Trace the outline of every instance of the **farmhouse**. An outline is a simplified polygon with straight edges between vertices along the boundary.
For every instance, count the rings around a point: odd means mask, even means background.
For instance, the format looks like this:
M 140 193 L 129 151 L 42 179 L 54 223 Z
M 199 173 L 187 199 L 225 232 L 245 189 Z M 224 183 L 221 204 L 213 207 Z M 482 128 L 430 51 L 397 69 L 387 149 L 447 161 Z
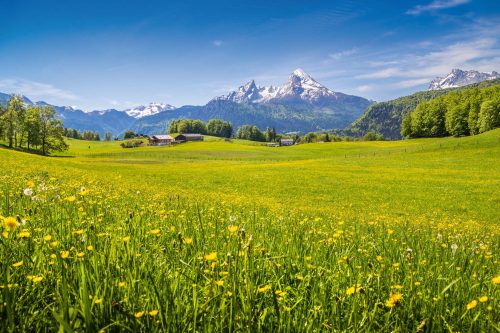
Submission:
M 154 146 L 160 146 L 169 145 L 173 143 L 174 143 L 175 139 L 172 136 L 168 135 L 154 135 L 149 138 L 149 145 Z
M 294 144 L 294 140 L 292 139 L 281 139 L 280 141 L 280 145 L 283 146 L 290 146 Z
M 175 140 L 178 142 L 197 141 L 203 141 L 204 138 L 203 135 L 199 134 L 190 134 L 186 133 L 184 134 L 180 134 L 176 136 Z

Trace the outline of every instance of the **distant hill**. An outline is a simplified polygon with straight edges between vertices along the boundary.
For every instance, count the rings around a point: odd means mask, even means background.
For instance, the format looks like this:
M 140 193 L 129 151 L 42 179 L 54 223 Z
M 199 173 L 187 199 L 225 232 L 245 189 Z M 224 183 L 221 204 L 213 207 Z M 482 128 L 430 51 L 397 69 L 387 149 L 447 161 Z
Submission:
M 400 132 L 402 119 L 410 112 L 414 110 L 419 103 L 433 99 L 440 96 L 445 95 L 453 91 L 482 87 L 492 86 L 490 85 L 500 84 L 500 79 L 495 79 L 457 88 L 453 88 L 420 92 L 388 101 L 374 104 L 368 107 L 363 115 L 342 131 L 343 135 L 362 136 L 370 131 L 374 131 L 383 134 L 386 139 L 395 140 L 402 138 Z

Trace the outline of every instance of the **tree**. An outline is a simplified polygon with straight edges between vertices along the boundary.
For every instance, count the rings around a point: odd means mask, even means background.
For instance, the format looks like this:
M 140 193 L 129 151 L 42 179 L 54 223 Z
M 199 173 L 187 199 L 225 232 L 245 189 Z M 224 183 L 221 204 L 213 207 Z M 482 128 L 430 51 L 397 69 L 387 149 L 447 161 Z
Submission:
M 233 128 L 231 123 L 229 122 L 217 119 L 210 119 L 206 125 L 206 133 L 209 135 L 220 137 L 229 138 L 232 136 L 233 132 Z
M 484 101 L 481 105 L 480 111 L 478 117 L 479 133 L 481 133 L 500 127 L 500 97 L 496 101 L 490 100 Z
M 112 133 L 110 132 L 105 132 L 105 141 L 111 141 Z
M 450 106 L 447 112 L 445 117 L 446 121 L 446 129 L 448 133 L 454 136 L 458 136 L 469 135 L 470 131 L 468 125 L 469 111 L 469 107 L 468 103 L 464 102 L 465 103 L 455 104 Z
M 247 140 L 264 142 L 267 140 L 266 139 L 264 135 L 256 126 L 252 125 L 243 125 L 238 128 L 237 134 L 237 138 L 239 139 L 243 139 Z
M 68 149 L 68 146 L 64 140 L 63 136 L 64 132 L 62 121 L 55 118 L 56 112 L 54 108 L 50 106 L 40 106 L 39 109 L 39 123 L 40 129 L 39 134 L 39 138 L 42 149 L 42 154 L 46 155 L 53 151 L 63 151 Z
M 130 130 L 127 130 L 124 134 L 124 139 L 130 139 L 135 137 L 135 135 L 134 131 Z
M 24 126 L 26 130 L 27 134 L 27 147 L 29 151 L 30 146 L 37 146 L 41 144 L 40 136 L 41 130 L 40 118 L 41 116 L 40 111 L 40 107 L 27 107 L 24 123 Z
M 13 95 L 10 99 L 7 105 L 6 110 L 2 116 L 1 121 L 2 128 L 5 135 L 9 143 L 9 147 L 12 148 L 14 144 L 14 141 L 18 127 L 18 114 L 21 109 L 24 108 L 23 104 L 22 97 Z

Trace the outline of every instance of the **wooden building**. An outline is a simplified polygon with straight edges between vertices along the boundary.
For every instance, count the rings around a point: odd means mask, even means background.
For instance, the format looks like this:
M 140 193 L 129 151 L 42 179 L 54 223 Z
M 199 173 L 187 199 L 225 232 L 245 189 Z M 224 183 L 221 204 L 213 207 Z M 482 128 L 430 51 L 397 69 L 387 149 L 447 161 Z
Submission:
M 154 146 L 160 146 L 169 145 L 173 143 L 174 143 L 175 139 L 172 136 L 168 135 L 154 135 L 150 137 L 149 138 L 149 145 Z
M 280 145 L 283 146 L 289 146 L 294 145 L 294 140 L 292 139 L 281 139 L 280 141 Z
M 176 136 L 175 140 L 178 142 L 197 141 L 203 141 L 204 138 L 203 135 L 199 134 L 194 134 L 186 133 L 184 134 L 180 134 Z

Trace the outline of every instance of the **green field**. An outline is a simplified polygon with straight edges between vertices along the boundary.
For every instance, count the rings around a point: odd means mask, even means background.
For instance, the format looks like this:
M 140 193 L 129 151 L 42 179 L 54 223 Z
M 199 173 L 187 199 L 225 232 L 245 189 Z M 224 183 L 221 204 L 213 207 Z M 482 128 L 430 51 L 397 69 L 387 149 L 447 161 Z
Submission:
M 310 144 L 273 148 L 238 140 L 231 142 L 216 139 L 167 147 L 120 148 L 119 142 L 94 142 L 69 140 L 70 150 L 58 156 L 45 157 L 0 148 L 3 172 L 0 178 L 0 214 L 5 223 L 0 245 L 0 317 L 5 331 L 155 331 L 350 331 L 413 332 L 435 331 L 486 332 L 499 331 L 500 313 L 500 129 L 476 136 L 460 138 L 425 139 L 389 142 L 343 142 Z

